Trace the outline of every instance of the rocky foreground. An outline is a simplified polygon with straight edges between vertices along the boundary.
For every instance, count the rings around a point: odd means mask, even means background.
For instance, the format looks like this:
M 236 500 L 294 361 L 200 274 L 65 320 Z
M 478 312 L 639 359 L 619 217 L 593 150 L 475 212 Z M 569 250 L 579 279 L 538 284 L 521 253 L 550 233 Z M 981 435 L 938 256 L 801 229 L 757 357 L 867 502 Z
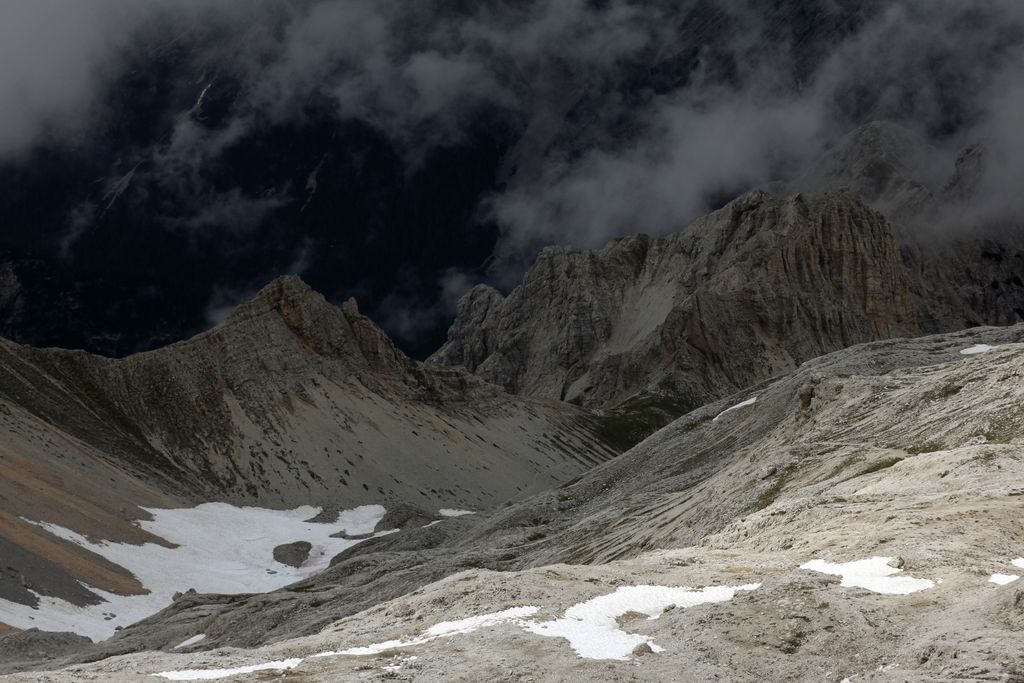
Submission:
M 340 680 L 694 680 L 750 681 L 761 680 L 1024 680 L 1024 580 L 1024 492 L 1024 381 L 1024 326 L 862 345 L 808 362 L 785 377 L 689 413 L 622 456 L 569 484 L 480 519 L 461 518 L 372 540 L 342 554 L 327 573 L 269 595 L 228 601 L 195 596 L 112 640 L 166 651 L 127 654 L 50 673 L 13 674 L 5 681 L 194 680 L 235 674 L 235 680 L 335 681 Z M 378 603 L 310 632 L 309 623 L 372 593 Z M 273 637 L 258 647 L 225 647 L 240 624 Z M 417 585 L 413 575 L 438 579 Z

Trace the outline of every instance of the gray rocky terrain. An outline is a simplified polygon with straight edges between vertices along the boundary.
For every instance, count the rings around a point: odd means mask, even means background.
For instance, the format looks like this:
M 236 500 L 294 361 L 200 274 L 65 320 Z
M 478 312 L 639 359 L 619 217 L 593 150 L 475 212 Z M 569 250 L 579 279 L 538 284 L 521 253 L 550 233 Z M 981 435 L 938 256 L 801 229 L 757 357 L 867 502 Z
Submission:
M 76 352 L 35 349 L 0 341 L 0 590 L 0 598 L 35 605 L 45 595 L 84 605 L 100 601 L 91 587 L 126 596 L 147 591 L 129 571 L 39 526 L 47 522 L 97 541 L 168 544 L 136 524 L 151 517 L 144 508 L 174 508 L 216 501 L 281 509 L 313 504 L 338 510 L 365 504 L 414 504 L 434 511 L 443 507 L 485 508 L 553 485 L 579 474 L 616 454 L 599 436 L 593 416 L 574 407 L 514 397 L 464 372 L 420 364 L 404 356 L 351 302 L 337 309 L 294 277 L 272 283 L 210 333 L 160 350 L 116 360 Z
M 1015 195 L 1024 56 L 1024 13 L 1002 2 L 913 1 L 441 0 L 429 2 L 150 3 L 119 15 L 103 1 L 66 29 L 29 9 L 0 10 L 41 58 L 11 59 L 14 100 L 36 122 L 0 144 L 0 335 L 0 360 L 0 682 L 318 681 L 901 681 L 1024 681 L 1024 206 Z
M 875 123 L 852 134 L 805 179 L 781 189 L 821 191 L 818 195 L 751 192 L 669 237 L 624 237 L 597 251 L 549 247 L 509 296 L 478 286 L 462 300 L 447 344 L 425 364 L 410 360 L 350 302 L 337 309 L 295 277 L 278 279 L 209 333 L 159 350 L 114 361 L 83 353 L 0 344 L 0 598 L 27 607 L 55 598 L 77 607 L 103 605 L 104 596 L 145 595 L 151 588 L 103 547 L 176 546 L 147 527 L 154 509 L 192 508 L 211 501 L 283 510 L 313 505 L 321 510 L 302 524 L 333 524 L 331 538 L 351 542 L 329 555 L 318 541 L 275 536 L 264 559 L 301 572 L 258 593 L 225 594 L 179 589 L 163 610 L 91 643 L 77 635 L 11 629 L 0 614 L 0 671 L 17 680 L 151 680 L 154 673 L 198 669 L 288 680 L 976 680 L 1024 680 L 1024 609 L 1021 511 L 1024 477 L 1017 451 L 1024 429 L 1018 410 L 1024 345 L 1024 286 L 1013 236 L 929 239 L 914 222 L 969 195 L 983 155 L 977 148 L 963 153 L 953 178 L 938 190 L 915 176 L 921 146 L 898 127 Z M 384 505 L 369 525 L 342 525 L 340 514 L 359 505 Z
M 992 583 L 993 574 L 1022 575 L 1024 548 L 1024 463 L 1020 458 L 1024 325 L 862 345 L 804 363 L 793 372 L 689 413 L 626 453 L 570 483 L 480 518 L 464 517 L 379 538 L 344 552 L 325 573 L 270 595 L 230 599 L 189 595 L 163 613 L 127 630 L 84 658 L 162 648 L 169 651 L 128 654 L 55 672 L 14 675 L 9 680 L 154 680 L 153 673 L 193 669 L 227 669 L 283 661 L 289 668 L 241 676 L 291 680 L 833 680 L 1021 680 L 1024 675 L 1024 583 Z M 564 637 L 546 637 L 571 606 L 633 586 L 744 587 L 723 602 L 691 605 L 666 596 L 620 612 L 602 631 L 607 648 L 624 634 L 640 644 L 621 660 L 580 657 Z M 918 586 L 904 593 L 802 567 L 813 560 L 844 563 L 880 558 L 885 572 Z M 537 610 L 451 635 L 433 625 L 521 607 Z M 318 653 L 368 646 L 393 639 L 403 641 L 358 654 L 312 657 Z M 208 637 L 189 654 L 170 654 L 173 645 L 201 632 Z

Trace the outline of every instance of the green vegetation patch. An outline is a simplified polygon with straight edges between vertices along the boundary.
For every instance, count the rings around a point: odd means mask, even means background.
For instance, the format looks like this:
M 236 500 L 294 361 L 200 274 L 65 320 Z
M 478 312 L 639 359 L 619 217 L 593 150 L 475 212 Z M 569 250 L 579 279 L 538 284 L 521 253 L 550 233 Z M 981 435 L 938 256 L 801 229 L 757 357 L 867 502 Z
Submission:
M 792 463 L 776 474 L 775 478 L 771 483 L 758 497 L 755 501 L 752 510 L 754 512 L 762 510 L 773 504 L 780 494 L 785 486 L 788 480 L 798 468 L 797 463 Z
M 686 413 L 691 407 L 676 397 L 653 394 L 643 394 L 630 399 L 599 417 L 597 435 L 610 447 L 620 452 L 625 452 L 652 434 Z

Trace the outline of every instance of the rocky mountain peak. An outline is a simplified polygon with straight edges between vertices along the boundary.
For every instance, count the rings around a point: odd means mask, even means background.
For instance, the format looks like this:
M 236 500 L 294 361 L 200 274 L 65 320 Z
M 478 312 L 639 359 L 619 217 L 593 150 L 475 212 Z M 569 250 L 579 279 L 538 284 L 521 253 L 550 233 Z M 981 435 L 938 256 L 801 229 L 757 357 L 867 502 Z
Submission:
M 791 369 L 803 360 L 861 341 L 917 332 L 917 324 L 898 245 L 885 219 L 850 191 L 839 190 L 811 200 L 799 194 L 782 200 L 764 191 L 751 192 L 670 237 L 638 236 L 616 240 L 597 251 L 558 247 L 546 249 L 515 290 L 505 299 L 493 290 L 477 288 L 462 301 L 447 344 L 434 355 L 433 362 L 463 366 L 510 391 L 602 407 L 618 405 L 641 392 L 669 391 L 691 406 Z
M 406 369 L 411 362 L 376 324 L 361 314 L 355 299 L 349 299 L 340 307 L 333 305 L 297 276 L 290 275 L 277 278 L 260 290 L 252 300 L 242 304 L 230 314 L 219 330 L 219 334 L 249 336 L 270 335 L 285 344 L 287 335 L 291 335 L 304 349 L 322 357 L 347 361 L 372 370 L 396 373 Z

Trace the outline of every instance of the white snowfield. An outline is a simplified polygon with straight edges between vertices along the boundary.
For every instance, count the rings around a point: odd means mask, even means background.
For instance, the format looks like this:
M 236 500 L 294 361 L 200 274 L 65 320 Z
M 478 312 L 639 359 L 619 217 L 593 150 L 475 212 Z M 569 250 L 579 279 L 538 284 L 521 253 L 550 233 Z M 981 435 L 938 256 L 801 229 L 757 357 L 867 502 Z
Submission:
M 750 406 L 756 403 L 758 397 L 754 396 L 723 411 L 713 418 L 712 422 L 716 422 L 724 416 L 729 413 L 742 408 Z
M 147 509 L 154 519 L 137 522 L 140 527 L 178 547 L 170 548 L 155 544 L 135 545 L 101 541 L 95 543 L 72 531 L 52 524 L 38 524 L 55 535 L 83 547 L 132 572 L 150 593 L 138 596 L 120 596 L 89 587 L 106 601 L 97 605 L 80 607 L 61 599 L 41 596 L 37 608 L 0 599 L 0 621 L 21 629 L 37 628 L 48 631 L 72 631 L 98 641 L 111 637 L 118 626 L 126 626 L 154 614 L 170 604 L 174 593 L 192 588 L 201 593 L 233 594 L 272 591 L 327 568 L 332 557 L 360 541 L 330 537 L 342 529 L 349 535 L 371 534 L 386 511 L 382 506 L 364 506 L 341 512 L 336 522 L 327 524 L 304 522 L 320 513 L 320 508 L 307 506 L 285 511 L 211 503 L 188 509 Z M 305 540 L 313 546 L 308 560 L 299 569 L 275 562 L 272 551 L 276 546 Z
M 897 576 L 902 570 L 888 565 L 894 558 L 886 557 L 875 557 L 869 559 L 844 563 L 833 563 L 822 560 L 814 560 L 799 566 L 804 569 L 842 577 L 841 587 L 860 587 L 879 594 L 905 595 L 932 588 L 936 585 L 934 581 L 906 576 Z
M 314 655 L 314 657 L 361 656 L 378 654 L 389 650 L 427 643 L 436 639 L 471 633 L 478 630 L 506 623 L 517 622 L 526 617 L 533 616 L 540 608 L 533 606 L 526 606 L 512 608 L 498 612 L 482 614 L 455 621 L 441 622 L 431 627 L 418 636 L 412 638 L 387 641 L 364 647 L 357 647 L 339 651 L 331 651 Z
M 389 650 L 427 643 L 438 638 L 467 633 L 509 622 L 541 637 L 565 638 L 578 656 L 589 659 L 610 660 L 627 660 L 636 646 L 647 642 L 655 652 L 664 651 L 646 636 L 631 634 L 621 629 L 616 619 L 630 611 L 645 614 L 652 620 L 658 618 L 670 604 L 684 609 L 701 604 L 729 601 L 739 591 L 757 590 L 759 583 L 739 586 L 719 586 L 700 589 L 646 585 L 620 588 L 613 593 L 598 597 L 568 608 L 562 618 L 549 621 L 528 620 L 540 609 L 536 607 L 521 607 L 450 622 L 442 622 L 411 639 L 387 641 L 367 646 L 320 654 L 315 657 L 375 655 Z
M 451 509 L 440 509 L 438 513 L 444 517 L 457 517 L 476 514 L 476 512 L 471 510 Z
M 989 581 L 1000 586 L 1009 584 L 1019 579 L 1018 575 L 996 573 L 991 575 Z
M 647 642 L 654 652 L 665 650 L 645 636 L 630 634 L 620 628 L 615 619 L 628 612 L 644 613 L 652 620 L 657 619 L 668 605 L 686 608 L 702 604 L 729 601 L 739 591 L 755 591 L 761 584 L 749 584 L 740 586 L 717 586 L 700 589 L 646 585 L 620 588 L 614 592 L 576 605 L 566 610 L 562 618 L 545 622 L 528 620 L 540 610 L 535 606 L 523 606 L 436 624 L 417 636 L 405 639 L 396 639 L 366 646 L 314 654 L 311 658 L 376 655 L 390 650 L 425 644 L 438 639 L 451 637 L 505 624 L 511 624 L 545 637 L 565 638 L 579 657 L 602 660 L 628 660 L 634 647 Z M 293 669 L 304 659 L 293 659 L 282 662 L 272 662 L 234 669 L 189 670 L 161 672 L 153 675 L 176 681 L 217 679 L 255 671 Z
M 1008 574 L 996 573 L 991 575 L 989 581 L 1000 586 L 1009 584 L 1019 579 L 1021 576 L 1014 574 Z M 1011 560 L 1010 564 L 1017 568 L 1024 569 L 1024 558 L 1019 558 Z
M 706 603 L 724 602 L 732 599 L 738 591 L 753 591 L 761 586 L 757 583 L 738 586 L 715 586 L 696 589 L 685 587 L 668 587 L 651 585 L 623 587 L 614 592 L 576 605 L 566 610 L 562 618 L 545 622 L 529 621 L 522 624 L 530 632 L 546 637 L 565 638 L 578 656 L 589 659 L 606 660 L 628 660 L 634 648 L 646 642 L 654 653 L 665 650 L 646 636 L 628 633 L 618 626 L 617 618 L 629 612 L 645 613 L 650 621 L 658 618 L 670 604 L 683 609 Z
M 152 675 L 174 681 L 213 680 L 262 671 L 285 671 L 296 668 L 304 659 L 296 658 L 228 669 L 189 670 L 162 672 Z
M 999 347 L 997 347 L 984 344 L 978 344 L 959 351 L 963 355 L 976 355 L 989 352 Z

